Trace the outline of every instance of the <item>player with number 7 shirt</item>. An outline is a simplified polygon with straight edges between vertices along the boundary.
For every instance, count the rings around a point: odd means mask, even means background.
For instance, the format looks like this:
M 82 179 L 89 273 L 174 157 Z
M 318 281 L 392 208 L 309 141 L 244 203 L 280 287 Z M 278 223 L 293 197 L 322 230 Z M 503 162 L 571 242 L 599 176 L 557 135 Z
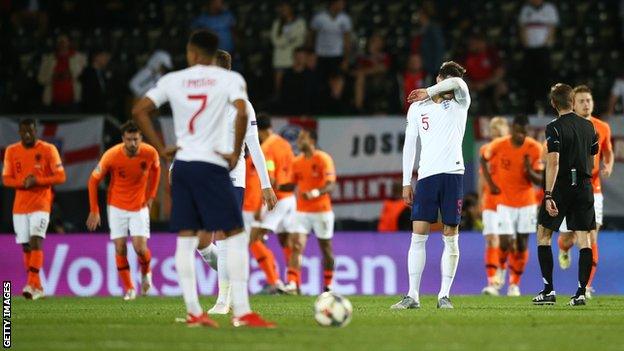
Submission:
M 240 207 L 229 172 L 238 163 L 248 122 L 246 82 L 240 74 L 214 65 L 214 60 L 219 44 L 218 37 L 211 31 L 199 30 L 192 33 L 187 44 L 186 54 L 189 67 L 163 76 L 154 87 L 133 107 L 133 115 L 148 141 L 168 160 L 175 154 L 175 159 L 171 179 L 172 206 L 170 223 L 172 231 L 178 232 L 175 256 L 176 269 L 187 312 L 186 322 L 189 327 L 201 326 L 218 327 L 217 323 L 210 319 L 199 303 L 194 258 L 199 242 L 198 233 L 222 231 L 226 235 L 225 244 L 226 267 L 230 283 L 233 313 L 232 323 L 236 328 L 241 326 L 271 328 L 276 325 L 266 321 L 251 310 L 248 295 L 249 263 L 248 247 L 249 237 L 244 231 Z M 151 120 L 156 109 L 167 102 L 171 105 L 177 146 L 165 147 L 155 130 Z M 234 144 L 231 146 L 229 110 L 232 105 L 236 110 Z

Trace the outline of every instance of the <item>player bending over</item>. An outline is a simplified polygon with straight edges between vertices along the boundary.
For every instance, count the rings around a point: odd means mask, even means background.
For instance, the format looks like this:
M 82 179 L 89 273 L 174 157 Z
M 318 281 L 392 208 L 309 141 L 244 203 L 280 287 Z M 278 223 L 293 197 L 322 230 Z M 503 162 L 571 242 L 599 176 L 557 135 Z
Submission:
M 487 177 L 494 177 L 496 173 L 496 169 L 489 159 L 485 158 L 488 147 L 498 138 L 507 136 L 509 133 L 509 128 L 507 120 L 503 117 L 493 117 L 489 124 L 491 141 L 480 147 L 480 176 L 479 178 L 482 203 L 483 233 L 485 240 L 485 264 L 487 280 L 487 286 L 483 288 L 482 293 L 488 295 L 499 296 L 499 290 L 504 284 L 504 278 L 506 267 L 508 248 L 501 246 L 500 238 L 499 223 L 497 212 L 497 208 L 500 191 L 499 187 L 490 187 L 492 181 L 485 178 Z
M 225 245 L 223 241 L 225 237 L 222 231 L 214 234 L 215 243 L 213 244 L 213 237 L 212 233 L 201 231 L 199 235 L 198 251 L 205 262 L 216 270 L 218 275 L 218 295 L 216 303 L 207 313 L 212 314 L 229 314 L 231 299 L 225 259 Z M 246 100 L 246 107 L 248 115 L 248 123 L 244 143 L 258 172 L 262 190 L 262 198 L 269 209 L 273 208 L 277 200 L 271 185 L 258 137 L 257 125 L 255 112 L 250 102 Z M 230 171 L 230 175 L 238 202 L 242 211 L 246 180 L 244 151 L 243 149 L 234 169 Z M 218 50 L 215 59 L 215 65 L 231 71 L 231 55 L 224 50 Z M 234 144 L 236 109 L 230 106 L 230 132 L 231 140 L 229 144 Z
M 52 186 L 66 182 L 66 176 L 58 150 L 53 144 L 38 140 L 35 121 L 31 119 L 24 119 L 19 122 L 19 134 L 21 141 L 8 146 L 5 152 L 2 177 L 3 185 L 15 189 L 15 196 L 13 208 L 13 225 L 16 235 L 16 243 L 22 245 L 24 266 L 27 272 L 27 284 L 23 290 L 23 297 L 34 300 L 44 297 L 44 293 L 39 273 L 43 265 L 44 258 L 42 242 L 46 235 L 52 204 Z
M 513 119 L 511 135 L 492 142 L 485 153 L 485 158 L 489 160 L 496 172 L 494 176 L 489 175 L 489 169 L 484 169 L 485 178 L 488 182 L 490 188 L 499 190 L 497 213 L 499 223 L 500 245 L 505 251 L 509 251 L 508 258 L 510 275 L 507 296 L 520 296 L 520 281 L 528 260 L 528 235 L 535 231 L 537 219 L 537 199 L 534 185 L 542 185 L 541 144 L 527 135 L 528 118 L 522 114 Z
M 150 267 L 151 253 L 146 243 L 150 236 L 150 225 L 149 210 L 157 193 L 160 176 L 160 162 L 158 153 L 154 147 L 142 142 L 142 135 L 136 124 L 132 120 L 121 125 L 122 143 L 115 145 L 105 152 L 96 168 L 92 173 L 88 183 L 90 211 L 86 223 L 88 230 L 93 231 L 100 225 L 101 221 L 98 200 L 98 184 L 110 173 L 110 179 L 107 200 L 108 221 L 110 230 L 110 237 L 115 246 L 116 262 L 118 273 L 124 289 L 124 300 L 133 300 L 137 297 L 127 257 L 127 235 L 131 235 L 132 245 L 138 257 L 142 275 L 141 286 L 142 295 L 146 295 L 153 284 Z
M 270 327 L 276 326 L 262 319 L 258 314 L 251 312 L 248 296 L 249 260 L 248 255 L 248 237 L 244 232 L 240 208 L 229 173 L 239 160 L 248 121 L 246 83 L 241 75 L 212 65 L 218 46 L 218 38 L 213 32 L 201 30 L 192 33 L 187 46 L 186 54 L 189 67 L 163 76 L 154 87 L 133 107 L 133 115 L 145 136 L 156 148 L 160 155 L 170 160 L 174 154 L 175 158 L 171 179 L 172 208 L 171 213 L 171 228 L 178 233 L 175 257 L 176 269 L 187 312 L 187 325 L 192 326 L 218 326 L 202 309 L 198 298 L 194 256 L 199 240 L 197 236 L 200 231 L 223 231 L 226 237 L 225 244 L 226 267 L 232 293 L 233 326 Z M 174 125 L 177 142 L 176 146 L 165 147 L 155 131 L 151 119 L 157 107 L 170 102 L 173 113 Z M 233 153 L 224 153 L 233 148 L 229 143 L 229 113 L 228 108 L 232 105 L 237 109 Z
M 299 294 L 301 282 L 300 275 L 302 256 L 306 246 L 307 236 L 311 231 L 315 233 L 323 256 L 324 280 L 324 291 L 330 291 L 334 270 L 334 259 L 331 240 L 334 233 L 334 214 L 332 210 L 330 194 L 335 187 L 336 174 L 333 160 L 329 154 L 317 149 L 317 135 L 315 131 L 301 130 L 298 136 L 297 145 L 301 153 L 294 160 L 291 184 L 283 185 L 281 189 L 293 190 L 297 187 L 297 209 L 294 221 L 294 232 L 289 237 L 289 247 L 293 250 L 288 264 L 286 293 L 293 294 Z
M 412 92 L 408 98 L 408 102 L 413 102 L 408 111 L 406 137 L 403 152 L 403 196 L 407 204 L 412 207 L 413 232 L 408 253 L 409 292 L 404 298 L 390 308 L 395 309 L 404 309 L 419 308 L 419 287 L 426 259 L 425 246 L 430 229 L 430 223 L 437 223 L 439 211 L 442 217 L 444 248 L 441 263 L 441 286 L 438 296 L 437 308 L 453 308 L 449 296 L 459 259 L 458 228 L 460 220 L 463 195 L 463 176 L 465 168 L 462 153 L 462 143 L 464 135 L 468 109 L 471 101 L 467 85 L 462 79 L 465 69 L 453 61 L 442 63 L 437 79 L 437 84 L 426 89 L 418 89 Z M 418 138 L 421 144 L 420 160 L 418 170 L 418 179 L 414 193 L 411 182 Z
M 586 290 L 586 297 L 591 298 L 594 291 L 592 284 L 596 271 L 598 260 L 598 243 L 597 241 L 598 233 L 603 221 L 603 204 L 604 200 L 601 189 L 601 176 L 607 178 L 612 174 L 614 163 L 614 154 L 611 142 L 611 132 L 609 124 L 593 116 L 592 116 L 594 105 L 592 93 L 588 86 L 581 85 L 574 88 L 573 92 L 574 108 L 574 112 L 580 116 L 592 122 L 599 138 L 599 149 L 598 153 L 594 158 L 591 181 L 594 195 L 594 205 L 596 217 L 596 229 L 592 230 L 590 238 L 592 250 L 592 268 Z M 558 238 L 559 254 L 559 264 L 562 269 L 567 269 L 570 265 L 570 256 L 569 252 L 576 239 L 572 232 L 567 229 L 565 218 L 560 228 L 560 234 Z M 602 171 L 600 166 L 601 160 L 604 167 Z

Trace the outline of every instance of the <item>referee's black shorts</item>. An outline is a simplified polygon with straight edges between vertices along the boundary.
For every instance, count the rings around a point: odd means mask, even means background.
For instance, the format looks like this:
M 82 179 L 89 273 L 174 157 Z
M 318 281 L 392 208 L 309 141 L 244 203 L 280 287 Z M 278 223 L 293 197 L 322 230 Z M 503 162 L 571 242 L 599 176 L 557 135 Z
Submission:
M 544 201 L 540 208 L 538 220 L 538 224 L 553 231 L 559 231 L 559 227 L 565 217 L 567 226 L 570 231 L 590 231 L 596 229 L 596 221 L 595 216 L 593 191 L 590 179 L 585 179 L 578 186 L 573 186 L 562 182 L 556 183 L 552 193 L 553 198 L 559 211 L 557 217 L 551 217 L 546 210 Z

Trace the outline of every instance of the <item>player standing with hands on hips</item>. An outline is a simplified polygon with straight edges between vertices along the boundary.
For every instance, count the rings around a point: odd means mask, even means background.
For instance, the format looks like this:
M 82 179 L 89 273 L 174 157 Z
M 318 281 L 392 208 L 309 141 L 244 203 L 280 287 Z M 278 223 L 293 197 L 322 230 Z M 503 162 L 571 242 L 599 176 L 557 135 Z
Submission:
M 596 228 L 593 191 L 591 182 L 593 162 L 593 156 L 598 153 L 598 137 L 591 122 L 573 112 L 573 90 L 569 85 L 558 83 L 551 88 L 550 96 L 551 104 L 557 111 L 559 117 L 547 125 L 546 130 L 547 151 L 546 162 L 545 195 L 539 214 L 537 238 L 538 242 L 538 257 L 545 288 L 532 300 L 535 305 L 552 305 L 557 301 L 553 281 L 553 257 L 551 245 L 552 232 L 557 231 L 565 217 L 568 229 L 575 233 L 579 250 L 578 290 L 568 303 L 572 306 L 585 305 L 586 301 L 585 293 L 592 266 L 592 252 L 589 233 Z
M 437 84 L 426 89 L 418 89 L 412 92 L 408 98 L 408 102 L 412 103 L 408 111 L 406 133 L 403 154 L 403 196 L 407 204 L 412 207 L 413 232 L 408 255 L 409 292 L 401 301 L 390 307 L 394 309 L 408 309 L 419 308 L 419 287 L 426 260 L 426 246 L 431 223 L 437 223 L 439 211 L 444 225 L 443 233 L 444 247 L 441 263 L 442 278 L 437 307 L 448 309 L 453 308 L 449 295 L 459 260 L 458 227 L 460 221 L 463 195 L 463 175 L 465 170 L 462 152 L 462 145 L 469 106 L 471 101 L 467 85 L 462 78 L 465 72 L 465 68 L 452 61 L 442 63 L 437 79 Z M 421 145 L 417 186 L 414 194 L 411 182 L 418 138 Z

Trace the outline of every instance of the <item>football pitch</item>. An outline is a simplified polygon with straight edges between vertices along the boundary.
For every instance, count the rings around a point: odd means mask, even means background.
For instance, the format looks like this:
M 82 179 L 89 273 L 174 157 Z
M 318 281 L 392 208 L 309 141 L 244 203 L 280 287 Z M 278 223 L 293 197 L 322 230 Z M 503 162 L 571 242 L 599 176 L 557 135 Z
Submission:
M 624 296 L 600 296 L 590 301 L 586 307 L 567 307 L 567 296 L 559 296 L 558 306 L 539 307 L 530 305 L 530 295 L 517 298 L 474 296 L 457 296 L 453 298 L 455 310 L 439 310 L 435 308 L 436 300 L 434 296 L 425 296 L 421 302 L 423 307 L 418 310 L 395 311 L 388 309 L 399 297 L 377 296 L 349 296 L 354 306 L 353 321 L 346 328 L 324 328 L 317 325 L 312 316 L 313 297 L 267 296 L 252 296 L 252 306 L 268 319 L 278 322 L 279 327 L 274 330 L 235 329 L 229 323 L 229 317 L 219 316 L 215 318 L 221 325 L 220 329 L 188 328 L 183 324 L 176 324 L 173 319 L 184 316 L 182 298 L 140 298 L 132 302 L 125 302 L 118 298 L 48 298 L 36 301 L 27 301 L 16 295 L 13 299 L 12 312 L 13 333 L 12 340 L 14 350 L 229 350 L 502 350 L 624 350 Z M 203 297 L 202 305 L 209 308 L 215 298 Z

